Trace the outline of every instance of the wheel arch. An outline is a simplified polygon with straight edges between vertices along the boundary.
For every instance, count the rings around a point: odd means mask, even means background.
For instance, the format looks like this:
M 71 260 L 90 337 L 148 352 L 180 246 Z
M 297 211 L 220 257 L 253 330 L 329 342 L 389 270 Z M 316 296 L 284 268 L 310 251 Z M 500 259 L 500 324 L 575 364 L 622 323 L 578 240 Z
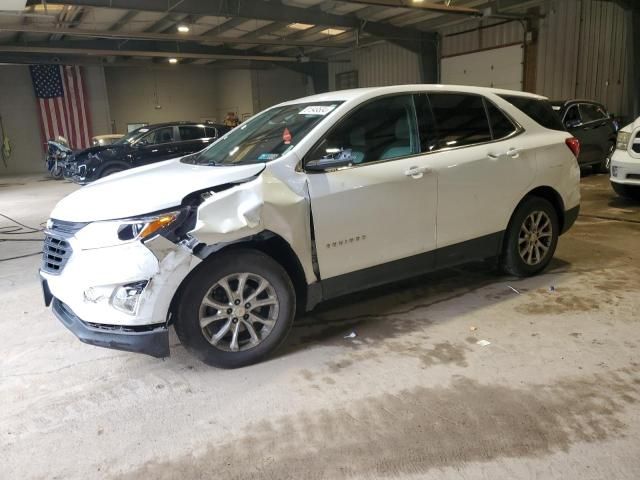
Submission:
M 225 245 L 219 248 L 203 245 L 194 249 L 198 256 L 202 255 L 202 261 L 186 275 L 175 292 L 169 307 L 169 313 L 172 317 L 176 310 L 177 305 L 182 295 L 184 286 L 193 275 L 207 264 L 215 260 L 215 256 L 220 252 L 241 249 L 251 249 L 259 251 L 270 257 L 284 268 L 291 280 L 295 291 L 297 310 L 304 311 L 307 304 L 308 290 L 307 282 L 301 262 L 288 242 L 278 234 L 270 231 L 263 231 L 256 235 L 240 239 Z
M 560 228 L 560 232 L 564 231 L 565 219 L 565 206 L 562 197 L 558 191 L 552 187 L 544 185 L 546 186 L 539 186 L 531 190 L 525 195 L 523 197 L 513 211 L 512 217 L 523 202 L 529 197 L 533 196 L 545 199 L 551 203 L 556 211 Z
M 131 165 L 121 160 L 114 160 L 116 161 L 111 161 L 104 163 L 96 169 L 96 176 L 101 179 L 105 172 L 106 171 L 115 168 L 121 168 L 122 170 L 126 170 L 132 168 Z

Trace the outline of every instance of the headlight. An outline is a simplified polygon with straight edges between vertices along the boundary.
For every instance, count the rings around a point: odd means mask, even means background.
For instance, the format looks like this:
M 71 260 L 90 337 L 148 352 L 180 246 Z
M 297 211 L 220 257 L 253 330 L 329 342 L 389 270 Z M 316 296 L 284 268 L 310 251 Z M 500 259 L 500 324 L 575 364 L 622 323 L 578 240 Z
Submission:
M 138 219 L 134 219 L 129 223 L 123 223 L 118 229 L 118 238 L 123 241 L 140 240 L 144 240 L 149 239 L 156 235 L 159 231 L 166 228 L 177 220 L 180 212 L 176 211 L 154 216 Z
M 617 135 L 616 145 L 617 149 L 623 150 L 627 150 L 629 145 L 631 134 L 632 133 L 619 131 Z
M 179 226 L 179 219 L 181 210 L 127 219 L 106 221 L 98 221 L 90 223 L 76 233 L 75 237 L 81 249 L 93 249 L 113 246 L 137 240 L 144 241 L 153 238 L 168 228 L 173 228 Z

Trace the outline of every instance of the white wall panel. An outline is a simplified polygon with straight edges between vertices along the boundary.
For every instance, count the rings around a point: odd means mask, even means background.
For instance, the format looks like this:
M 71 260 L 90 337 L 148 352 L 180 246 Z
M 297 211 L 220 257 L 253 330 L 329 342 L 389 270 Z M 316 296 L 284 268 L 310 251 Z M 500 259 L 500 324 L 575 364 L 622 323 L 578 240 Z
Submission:
M 444 58 L 441 62 L 441 82 L 447 84 L 471 85 L 510 89 L 515 90 L 522 90 L 523 74 L 523 50 L 522 45 L 512 45 L 512 46 L 487 50 Z

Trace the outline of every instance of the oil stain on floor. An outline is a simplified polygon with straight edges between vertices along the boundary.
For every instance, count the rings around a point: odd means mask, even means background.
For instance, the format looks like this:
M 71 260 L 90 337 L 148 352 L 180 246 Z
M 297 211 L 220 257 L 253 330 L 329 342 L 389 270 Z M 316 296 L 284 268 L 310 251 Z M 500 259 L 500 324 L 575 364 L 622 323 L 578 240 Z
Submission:
M 253 478 L 294 479 L 343 479 L 353 475 L 386 476 L 421 473 L 435 468 L 507 457 L 536 457 L 568 449 L 574 442 L 594 442 L 623 435 L 626 427 L 624 417 L 627 406 L 640 400 L 640 377 L 635 366 L 604 374 L 562 379 L 550 385 L 531 385 L 521 388 L 511 388 L 501 385 L 485 385 L 464 377 L 457 377 L 448 388 L 417 388 L 352 401 L 342 407 L 299 413 L 253 424 L 228 443 L 211 447 L 201 456 L 186 455 L 169 462 L 150 462 L 117 478 L 121 480 L 144 478 L 164 479 Z

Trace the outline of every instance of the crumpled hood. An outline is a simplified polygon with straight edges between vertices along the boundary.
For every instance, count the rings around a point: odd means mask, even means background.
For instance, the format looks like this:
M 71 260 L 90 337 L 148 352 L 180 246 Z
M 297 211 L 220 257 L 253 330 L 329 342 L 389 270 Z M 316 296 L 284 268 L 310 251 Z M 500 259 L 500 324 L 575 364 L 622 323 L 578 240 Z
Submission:
M 120 154 L 125 151 L 128 147 L 127 145 L 119 144 L 112 144 L 110 145 L 103 145 L 93 146 L 89 148 L 83 150 L 79 150 L 74 152 L 72 161 L 78 161 L 85 158 L 90 154 L 96 155 L 101 153 L 107 150 L 110 150 L 112 154 Z
M 179 205 L 184 197 L 192 192 L 220 185 L 244 180 L 260 173 L 265 168 L 264 164 L 233 166 L 203 166 L 181 163 L 179 158 L 117 173 L 83 187 L 62 199 L 50 214 L 53 219 L 74 222 L 86 222 L 124 218 L 145 214 Z

